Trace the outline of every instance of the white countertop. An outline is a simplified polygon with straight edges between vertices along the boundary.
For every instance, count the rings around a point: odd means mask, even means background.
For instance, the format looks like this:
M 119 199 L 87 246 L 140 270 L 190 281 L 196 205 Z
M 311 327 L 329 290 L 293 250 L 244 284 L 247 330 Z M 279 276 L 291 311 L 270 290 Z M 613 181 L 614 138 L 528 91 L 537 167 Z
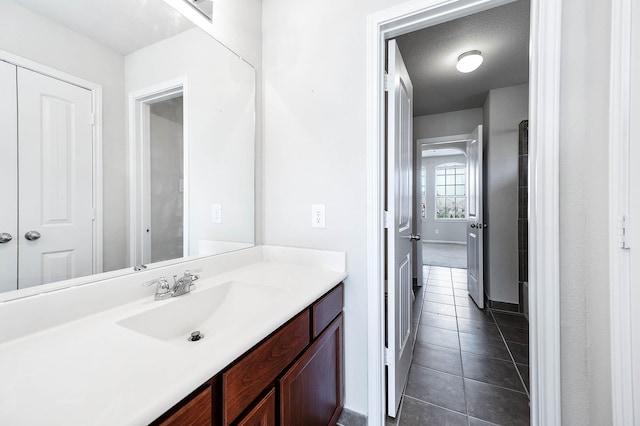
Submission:
M 0 425 L 139 425 L 151 422 L 252 347 L 347 277 L 345 271 L 325 269 L 304 261 L 300 264 L 280 263 L 264 255 L 262 261 L 199 280 L 196 289 L 191 293 L 164 301 L 154 301 L 152 297 L 145 297 L 126 304 L 49 328 L 0 344 Z M 250 318 L 239 307 L 237 316 L 222 325 L 220 331 L 198 342 L 182 346 L 159 340 L 118 325 L 118 321 L 157 307 L 164 303 L 172 303 L 184 297 L 197 297 L 199 293 L 230 281 L 261 285 L 280 289 L 270 305 L 251 310 Z

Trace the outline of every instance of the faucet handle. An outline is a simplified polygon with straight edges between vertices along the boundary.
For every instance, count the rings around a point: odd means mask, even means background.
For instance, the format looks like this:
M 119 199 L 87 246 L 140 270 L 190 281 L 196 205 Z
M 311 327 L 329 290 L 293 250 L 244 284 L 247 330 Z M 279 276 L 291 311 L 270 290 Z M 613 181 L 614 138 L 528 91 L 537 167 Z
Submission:
M 184 275 L 190 277 L 192 281 L 195 281 L 199 279 L 199 273 L 203 271 L 202 270 L 200 267 L 200 269 L 188 270 L 186 270 Z
M 155 299 L 157 300 L 165 298 L 170 296 L 170 287 L 169 283 L 166 278 L 163 276 L 148 282 L 143 283 L 144 287 L 148 287 L 155 284 L 157 286 L 156 289 Z

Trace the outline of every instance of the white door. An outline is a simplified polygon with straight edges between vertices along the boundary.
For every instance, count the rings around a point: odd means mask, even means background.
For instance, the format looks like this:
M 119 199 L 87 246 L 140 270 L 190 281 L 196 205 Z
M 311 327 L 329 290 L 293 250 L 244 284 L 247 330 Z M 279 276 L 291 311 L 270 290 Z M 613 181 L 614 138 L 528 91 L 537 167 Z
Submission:
M 16 92 L 16 66 L 0 61 L 0 157 L 2 161 L 0 168 L 0 194 L 3 204 L 0 208 L 0 292 L 8 291 L 17 289 L 17 260 L 18 256 L 17 203 L 17 121 Z
M 387 202 L 388 218 L 387 241 L 387 378 L 387 410 L 389 416 L 395 417 L 402 393 L 406 384 L 413 353 L 414 341 L 411 337 L 412 317 L 412 220 L 413 208 L 412 153 L 413 149 L 412 136 L 412 102 L 413 88 L 396 42 L 392 39 L 388 44 L 388 80 L 389 84 L 387 118 L 388 125 L 387 144 Z
M 469 294 L 480 309 L 484 308 L 483 265 L 483 233 L 486 226 L 483 222 L 482 188 L 483 172 L 483 158 L 482 127 L 480 124 L 469 136 L 467 143 L 467 172 L 468 178 L 467 191 L 468 195 L 467 218 L 467 256 L 468 260 L 467 279 L 468 290 Z
M 18 272 L 20 288 L 92 274 L 93 270 L 93 158 L 92 99 L 90 91 L 22 68 L 18 68 L 19 197 L 19 253 Z

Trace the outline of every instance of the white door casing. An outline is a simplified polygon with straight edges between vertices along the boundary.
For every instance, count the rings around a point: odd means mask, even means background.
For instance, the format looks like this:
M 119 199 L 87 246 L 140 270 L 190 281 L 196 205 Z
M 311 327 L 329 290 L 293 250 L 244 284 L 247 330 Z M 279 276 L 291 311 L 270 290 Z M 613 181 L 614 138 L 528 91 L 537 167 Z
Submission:
M 395 40 L 389 40 L 388 45 L 388 80 L 387 191 L 388 228 L 387 233 L 387 276 L 388 280 L 387 317 L 388 372 L 387 389 L 388 398 L 387 409 L 390 416 L 395 417 L 402 393 L 406 384 L 413 353 L 414 341 L 411 337 L 413 292 L 412 291 L 412 248 L 413 182 L 412 172 L 413 166 L 412 107 L 413 87 Z
M 530 115 L 529 153 L 530 163 L 529 211 L 530 333 L 531 425 L 561 425 L 559 277 L 559 165 L 559 100 L 562 22 L 562 0 L 531 0 L 529 109 Z M 506 0 L 412 0 L 369 15 L 367 21 L 367 209 L 368 341 L 368 421 L 371 426 L 384 425 L 384 351 L 381 342 L 384 337 L 384 295 L 382 291 L 384 279 L 384 231 L 383 227 L 385 130 L 383 77 L 384 73 L 386 40 L 404 34 L 504 4 Z
M 0 209 L 0 234 L 8 234 L 12 240 L 0 244 L 0 292 L 17 290 L 17 269 L 16 260 L 18 256 L 18 232 L 17 225 L 18 221 L 17 196 L 17 143 L 16 66 L 0 61 L 0 121 L 0 158 L 2 158 L 2 164 L 0 168 L 0 192 L 3 205 Z
M 18 230 L 20 250 L 18 273 L 20 289 L 56 281 L 93 274 L 93 153 L 92 96 L 89 90 L 26 69 L 18 68 L 18 104 L 19 164 L 18 168 L 20 221 Z M 26 233 L 36 230 L 41 236 L 36 240 L 27 240 Z
M 483 156 L 482 125 L 479 125 L 469 136 L 467 142 L 467 257 L 468 261 L 467 276 L 467 285 L 469 294 L 480 309 L 484 309 L 483 260 L 483 237 L 485 225 L 483 221 L 483 195 L 482 191 L 483 175 Z

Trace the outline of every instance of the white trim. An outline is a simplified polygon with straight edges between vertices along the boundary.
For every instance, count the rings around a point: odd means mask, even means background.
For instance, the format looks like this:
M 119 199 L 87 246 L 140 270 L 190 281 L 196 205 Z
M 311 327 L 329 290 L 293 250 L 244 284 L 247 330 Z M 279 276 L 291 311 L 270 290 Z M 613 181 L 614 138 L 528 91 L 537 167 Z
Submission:
M 102 273 L 103 267 L 103 213 L 102 209 L 103 201 L 103 163 L 102 159 L 103 147 L 102 86 L 98 84 L 28 59 L 0 49 L 0 60 L 10 63 L 19 67 L 33 71 L 85 89 L 91 92 L 92 104 L 92 111 L 94 115 L 93 140 L 94 147 L 93 152 L 93 207 L 95 215 L 92 230 L 93 243 L 92 250 L 93 274 Z
M 558 163 L 559 155 L 559 92 L 561 21 L 562 0 L 531 0 L 530 105 L 530 231 L 530 314 L 532 321 L 530 329 L 531 367 L 531 425 L 561 425 L 559 286 L 559 217 L 558 213 L 559 197 Z M 368 424 L 373 425 L 384 425 L 384 315 L 383 199 L 384 123 L 384 44 L 386 39 L 474 13 L 510 2 L 501 0 L 413 0 L 368 16 L 367 21 L 367 263 L 368 279 Z
M 562 0 L 531 0 L 529 111 L 529 282 L 531 421 L 531 425 L 561 425 L 560 311 L 559 244 L 559 104 L 560 81 Z
M 181 92 L 183 99 L 183 168 L 184 172 L 183 181 L 183 257 L 187 257 L 189 253 L 189 196 L 190 192 L 189 165 L 189 100 L 188 79 L 185 75 L 178 78 L 167 81 L 129 93 L 128 123 L 129 129 L 129 173 L 131 177 L 129 187 L 129 243 L 130 265 L 143 264 L 143 227 L 145 210 L 143 196 L 149 192 L 144 190 L 143 170 L 145 162 L 142 156 L 144 151 L 142 147 L 145 142 L 145 134 L 142 130 L 140 121 L 143 117 L 143 109 L 147 108 L 150 103 L 168 99 Z
M 454 241 L 440 240 L 423 240 L 423 243 L 441 243 L 452 244 L 465 245 L 466 247 L 467 243 L 465 242 Z
M 459 143 L 466 142 L 469 138 L 469 134 L 462 135 L 454 135 L 439 137 L 425 138 L 417 139 L 416 142 L 420 145 L 425 146 L 423 145 L 442 144 Z
M 610 81 L 609 190 L 610 197 L 609 252 L 610 264 L 611 360 L 613 425 L 635 425 L 634 419 L 633 368 L 631 317 L 631 267 L 629 250 L 619 248 L 617 242 L 616 219 L 623 216 L 628 217 L 630 209 L 630 163 L 631 114 L 630 105 L 631 79 L 631 56 L 632 0 L 613 0 L 612 6 L 611 67 Z

